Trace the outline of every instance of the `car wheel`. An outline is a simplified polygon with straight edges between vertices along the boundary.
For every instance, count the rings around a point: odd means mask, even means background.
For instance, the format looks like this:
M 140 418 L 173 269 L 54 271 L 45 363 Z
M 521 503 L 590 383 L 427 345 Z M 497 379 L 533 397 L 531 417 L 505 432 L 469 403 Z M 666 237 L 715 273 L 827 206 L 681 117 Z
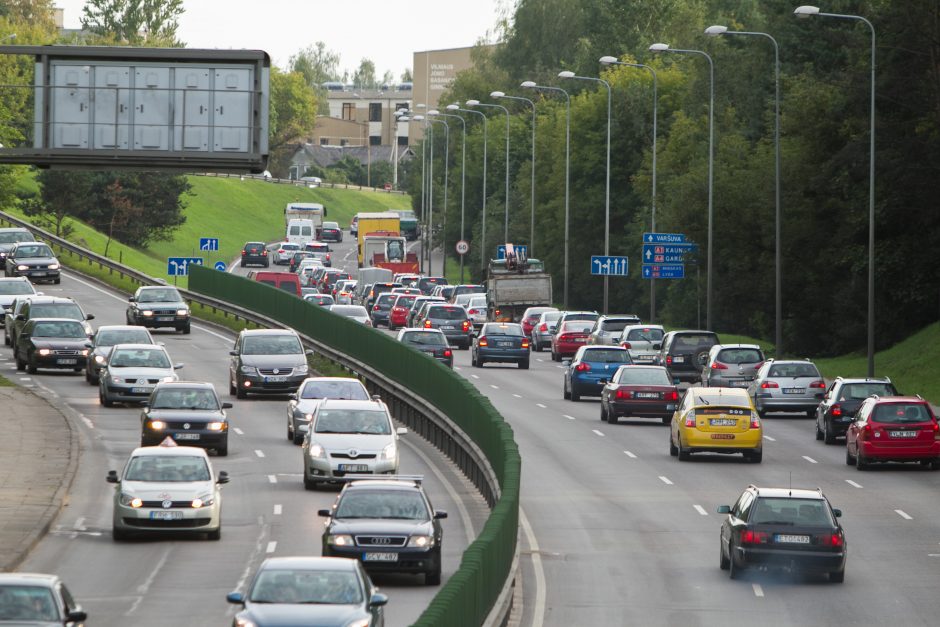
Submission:
M 235 384 L 233 383 L 231 379 L 230 378 L 229 385 L 229 394 L 233 396 L 237 395 L 237 388 Z
M 671 417 L 666 416 L 668 417 L 663 417 L 661 418 L 662 424 L 667 425 L 669 425 L 671 422 Z
M 117 542 L 121 542 L 125 541 L 129 539 L 128 533 L 124 531 L 114 527 L 112 527 L 112 539 Z
M 99 398 L 103 406 L 108 408 L 113 407 L 114 403 L 111 399 L 109 399 L 105 393 L 99 388 Z
M 292 420 L 288 420 L 287 433 L 287 439 L 292 442 L 294 441 L 294 431 L 292 427 Z
M 747 462 L 754 463 L 761 463 L 762 459 L 762 449 L 755 452 L 749 452 L 745 454 L 745 458 Z
M 15 363 L 16 369 L 17 371 L 21 371 L 25 369 L 26 367 L 26 362 L 18 357 L 17 355 L 15 358 Z
M 609 412 L 607 418 L 607 422 L 610 424 L 615 425 L 619 423 L 619 415 L 615 412 Z
M 5 345 L 10 346 L 11 344 L 10 336 L 5 330 L 4 335 L 4 341 Z
M 220 457 L 224 457 L 228 456 L 228 451 L 227 438 L 224 443 L 216 448 L 216 454 Z
M 295 433 L 292 438 L 293 443 L 296 445 L 300 445 L 303 443 L 304 435 L 300 433 Z
M 519 362 L 519 368 L 522 369 L 529 369 L 530 361 L 526 359 Z
M 858 471 L 863 471 L 868 470 L 869 464 L 862 455 L 861 452 L 857 450 L 855 461 L 855 466 Z
M 216 529 L 208 532 L 207 535 L 208 540 L 213 541 L 217 541 L 221 539 L 221 527 Z
M 829 573 L 829 581 L 833 583 L 844 583 L 845 573 L 844 569 L 841 570 L 832 572 Z
M 191 327 L 190 323 L 187 323 L 182 329 L 182 333 L 187 335 L 191 334 Z
M 307 477 L 305 472 L 303 479 L 304 488 L 311 491 L 316 490 L 318 486 L 317 482 Z
M 571 394 L 568 389 L 568 384 L 567 379 L 566 379 L 563 384 L 563 399 L 568 400 L 571 398 Z
M 425 578 L 425 584 L 431 586 L 436 586 L 440 585 L 441 581 L 441 571 L 439 565 L 436 570 L 431 572 L 426 572 L 424 576 Z
M 689 461 L 690 457 L 690 452 L 685 449 L 682 445 L 681 440 L 681 436 L 680 436 L 677 443 L 677 456 L 680 461 Z
M 854 466 L 856 464 L 856 460 L 850 453 L 848 447 L 848 442 L 846 445 L 846 450 L 845 461 L 846 465 L 850 466 Z
M 608 413 L 603 403 L 601 404 L 600 413 L 600 420 L 605 423 L 608 419 Z
M 719 568 L 722 570 L 729 570 L 730 560 L 724 555 L 723 544 L 720 537 L 719 547 L 720 557 Z
M 823 439 L 825 444 L 836 444 L 836 436 L 831 432 L 830 426 L 827 421 L 824 425 Z
M 34 361 L 33 360 L 29 360 L 26 364 L 26 369 L 27 373 L 32 374 L 36 374 L 37 372 L 37 367 Z
M 560 361 L 560 357 L 553 351 L 551 353 L 551 360 L 554 361 Z
M 570 393 L 570 397 L 573 402 L 578 402 L 581 400 L 581 396 L 579 393 L 575 391 L 575 388 L 574 384 L 572 384 Z
M 818 420 L 817 420 L 815 424 L 815 437 L 817 441 L 820 441 L 824 440 L 824 434 L 822 430 L 819 425 Z
M 729 554 L 728 567 L 729 575 L 730 579 L 739 579 L 742 573 L 743 569 L 736 564 L 733 553 L 733 545 L 729 544 Z
M 241 399 L 245 399 L 247 398 L 247 394 L 246 390 L 242 387 L 241 386 L 237 386 L 237 381 L 236 384 L 236 398 Z
M 678 455 L 678 449 L 675 445 L 672 438 L 671 430 L 670 429 L 669 442 L 669 451 L 670 455 L 674 457 Z
M 767 414 L 766 410 L 765 410 L 761 408 L 756 410 L 758 414 L 758 416 L 762 419 L 766 418 L 766 414 Z
M 58 285 L 59 284 L 61 283 L 61 279 L 60 278 L 56 278 L 53 282 L 53 283 Z

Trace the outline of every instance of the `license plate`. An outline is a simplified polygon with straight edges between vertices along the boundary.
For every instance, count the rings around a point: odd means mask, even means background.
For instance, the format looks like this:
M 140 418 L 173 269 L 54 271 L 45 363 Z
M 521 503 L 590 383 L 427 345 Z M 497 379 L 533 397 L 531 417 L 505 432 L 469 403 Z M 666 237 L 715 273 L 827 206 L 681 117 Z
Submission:
M 147 393 L 151 391 L 151 388 L 145 387 L 134 387 L 131 389 L 131 393 L 138 394 L 142 394 Z
M 660 399 L 660 393 L 654 392 L 635 392 L 634 397 L 640 399 Z
M 368 465 L 362 464 L 339 464 L 338 470 L 344 472 L 351 472 L 355 473 L 360 472 L 368 472 L 369 468 Z
M 713 426 L 737 426 L 737 419 L 712 419 L 708 422 Z
M 803 388 L 784 388 L 783 391 L 784 394 L 801 394 L 805 393 L 805 389 Z
M 451 325 L 442 325 L 440 328 L 440 329 L 445 330 L 453 330 L 457 327 L 455 327 Z
M 174 321 L 174 317 L 172 316 L 161 316 L 157 317 L 157 322 L 170 322 Z
M 632 358 L 636 362 L 651 362 L 655 359 L 653 355 L 637 355 Z
M 890 437 L 897 438 L 914 438 L 918 435 L 918 431 L 889 431 Z
M 398 561 L 398 554 L 390 552 L 374 553 L 376 552 L 367 552 L 363 554 L 363 561 L 372 562 L 394 562 Z
M 730 383 L 732 387 L 748 387 L 751 381 L 747 380 L 734 380 L 730 382 Z
M 714 439 L 724 439 L 731 440 L 735 438 L 735 434 L 714 433 L 716 434 L 711 434 L 711 438 Z
M 674 404 L 667 404 L 666 407 L 667 410 L 673 411 L 676 409 L 676 405 Z
M 673 363 L 684 363 L 685 361 L 685 357 L 683 356 L 676 356 L 674 357 L 673 358 Z
M 512 347 L 512 342 L 510 341 L 502 341 L 500 342 L 496 342 L 497 346 L 504 347 Z
M 174 433 L 174 439 L 181 440 L 200 440 L 200 434 L 196 433 Z
M 42 271 L 32 271 L 29 273 L 33 276 L 45 276 L 46 274 L 46 272 Z
M 780 543 L 785 543 L 810 544 L 810 537 L 807 535 L 787 535 L 779 534 L 775 536 L 775 542 Z
M 182 511 L 151 511 L 150 514 L 150 519 L 157 520 L 178 520 L 183 518 Z
M 284 376 L 271 376 L 269 377 L 265 377 L 265 383 L 277 383 L 284 382 L 288 379 Z
M 63 358 L 65 359 L 59 358 L 61 359 L 57 359 L 57 364 L 66 365 L 72 365 L 77 364 L 77 359 L 71 358 Z

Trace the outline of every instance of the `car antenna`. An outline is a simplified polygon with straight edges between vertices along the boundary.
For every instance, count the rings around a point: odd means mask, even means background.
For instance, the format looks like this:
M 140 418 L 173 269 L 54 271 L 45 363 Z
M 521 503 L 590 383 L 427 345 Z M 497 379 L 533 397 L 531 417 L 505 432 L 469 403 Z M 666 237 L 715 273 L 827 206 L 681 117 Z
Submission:
M 792 498 L 792 471 L 790 471 L 789 474 L 789 489 L 788 496 Z

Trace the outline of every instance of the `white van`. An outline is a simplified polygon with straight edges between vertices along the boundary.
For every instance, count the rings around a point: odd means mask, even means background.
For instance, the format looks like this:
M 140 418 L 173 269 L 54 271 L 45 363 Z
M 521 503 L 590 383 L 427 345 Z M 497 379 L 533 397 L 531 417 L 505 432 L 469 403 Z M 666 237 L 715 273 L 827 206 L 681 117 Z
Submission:
M 290 219 L 287 224 L 286 241 L 292 243 L 297 243 L 302 249 L 308 241 L 309 242 L 315 240 L 314 221 L 309 219 Z

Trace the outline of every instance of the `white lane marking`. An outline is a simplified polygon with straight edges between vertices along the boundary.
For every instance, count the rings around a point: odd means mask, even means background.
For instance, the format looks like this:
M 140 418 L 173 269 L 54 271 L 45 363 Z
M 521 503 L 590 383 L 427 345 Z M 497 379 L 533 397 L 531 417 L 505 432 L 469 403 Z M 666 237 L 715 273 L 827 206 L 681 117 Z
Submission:
M 227 270 L 228 273 L 233 273 L 238 266 L 240 266 L 241 260 L 242 259 L 236 259 Z
M 635 454 L 629 451 L 624 451 L 625 454 L 632 459 L 636 459 L 637 457 Z
M 570 420 L 576 420 L 576 418 L 572 416 L 568 415 L 562 415 L 566 418 Z
M 275 504 L 273 507 L 273 515 L 281 515 L 283 510 L 282 509 L 282 505 L 280 504 Z
M 856 488 L 862 488 L 863 486 L 859 484 L 852 480 L 848 480 L 847 478 L 846 482 L 850 485 Z
M 694 503 L 693 507 L 699 514 L 703 516 L 707 516 L 708 512 L 700 505 Z
M 268 479 L 271 484 L 273 484 L 277 483 L 277 477 L 274 475 L 268 475 Z
M 80 517 L 76 519 L 73 528 L 77 531 L 85 531 L 86 527 L 84 525 L 85 517 Z
M 258 517 L 259 532 L 254 546 L 244 569 L 238 581 L 235 586 L 235 590 L 243 590 L 249 577 L 252 573 L 254 569 L 253 565 L 260 555 L 264 538 L 267 534 L 269 526 L 264 520 L 262 516 Z M 229 609 L 229 614 L 234 614 L 234 606 Z
M 556 368 L 560 369 L 564 369 L 566 367 L 561 365 L 556 365 Z
M 815 464 L 819 463 L 817 461 L 810 457 L 805 455 L 801 457 L 810 463 Z
M 261 450 L 255 450 L 254 453 L 260 458 L 264 458 L 265 456 L 264 452 Z
M 545 360 L 541 358 L 536 358 L 537 361 L 543 363 L 544 363 Z
M 234 432 L 239 435 L 244 435 L 244 433 L 241 429 L 236 427 L 235 429 L 234 427 Z
M 536 406 L 540 408 L 545 409 L 546 407 L 547 406 L 541 403 L 536 403 Z
M 475 537 L 475 533 L 469 511 L 460 497 L 452 483 L 448 480 L 435 463 L 414 445 L 406 441 L 405 445 L 415 453 L 431 470 L 435 475 L 459 510 L 460 516 L 464 526 L 468 546 L 472 543 Z
M 521 395 L 513 393 L 515 394 L 512 395 L 516 398 L 520 398 L 521 400 L 522 396 Z
M 765 435 L 764 434 L 763 438 L 769 441 L 776 441 L 773 437 Z
M 479 379 L 480 378 L 479 376 L 475 374 L 471 374 L 471 377 L 475 379 Z
M 270 554 L 275 552 L 277 545 L 277 541 L 269 541 L 266 548 L 266 553 Z
M 83 414 L 79 414 L 80 418 L 89 429 L 94 429 L 95 427 L 93 422 Z
M 22 381 L 30 381 L 33 380 L 29 377 L 19 377 L 19 380 Z
M 664 476 L 657 477 L 667 485 L 674 485 L 672 481 L 671 480 Z
M 544 620 L 546 596 L 545 574 L 543 569 L 541 560 L 540 549 L 533 530 L 523 510 L 520 506 L 519 511 L 519 521 L 524 533 L 531 552 L 531 556 L 533 568 L 535 575 L 535 584 L 536 590 L 535 601 L 533 609 L 532 627 L 542 627 Z
M 898 509 L 893 510 L 900 516 L 906 520 L 912 520 L 912 516 L 911 516 L 902 510 Z
M 498 386 L 491 384 L 490 383 L 490 387 L 493 389 L 497 389 L 496 390 L 500 389 L 499 386 Z
M 754 593 L 756 597 L 764 597 L 764 593 L 760 584 L 754 583 L 752 586 Z
M 171 549 L 167 547 L 145 581 L 141 585 L 137 587 L 137 591 L 140 596 L 126 613 L 125 615 L 130 615 L 135 612 L 145 596 L 146 596 L 157 575 L 168 559 Z
M 605 437 L 605 434 L 598 430 L 594 429 L 593 432 L 594 433 L 600 437 Z

